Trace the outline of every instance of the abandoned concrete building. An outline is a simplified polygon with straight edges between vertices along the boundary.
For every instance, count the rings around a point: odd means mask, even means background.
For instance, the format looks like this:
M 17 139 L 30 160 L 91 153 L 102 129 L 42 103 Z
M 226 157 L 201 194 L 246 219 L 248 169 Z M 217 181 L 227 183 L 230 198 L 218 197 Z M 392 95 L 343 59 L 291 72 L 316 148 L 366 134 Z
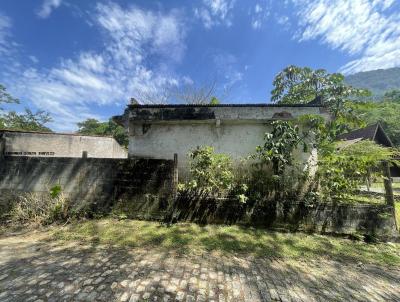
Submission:
M 129 144 L 128 153 L 129 157 L 141 157 L 165 159 L 173 159 L 174 154 L 178 154 L 178 164 L 179 172 L 184 174 L 188 171 L 187 162 L 187 153 L 198 146 L 210 145 L 214 147 L 216 152 L 229 154 L 235 163 L 255 152 L 256 146 L 262 144 L 264 135 L 268 130 L 268 124 L 274 120 L 289 120 L 297 118 L 303 115 L 314 114 L 329 118 L 328 112 L 319 104 L 293 105 L 251 104 L 190 105 L 148 105 L 130 104 L 126 109 L 123 115 L 114 117 L 115 121 L 127 129 L 129 136 Z M 310 153 L 299 155 L 301 160 L 306 161 L 310 158 Z
M 25 131 L 0 130 L 0 155 L 13 156 L 48 157 L 67 157 L 114 158 L 127 158 L 127 151 L 121 146 L 117 142 L 114 138 L 110 137 L 80 135 L 76 134 L 56 133 L 33 132 Z

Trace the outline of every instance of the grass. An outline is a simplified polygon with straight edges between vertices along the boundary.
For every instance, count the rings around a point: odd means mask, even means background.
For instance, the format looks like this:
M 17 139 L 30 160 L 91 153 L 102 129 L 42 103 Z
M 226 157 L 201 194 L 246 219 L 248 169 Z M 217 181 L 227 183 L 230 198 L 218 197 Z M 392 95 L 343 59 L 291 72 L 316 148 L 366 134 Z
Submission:
M 212 252 L 227 254 L 241 254 L 265 257 L 278 257 L 294 259 L 307 259 L 326 258 L 338 260 L 359 261 L 366 263 L 373 263 L 400 266 L 400 244 L 388 244 L 384 243 L 372 244 L 336 237 L 298 233 L 283 233 L 260 229 L 248 228 L 237 226 L 219 226 L 213 225 L 203 226 L 187 223 L 176 224 L 168 227 L 159 223 L 133 220 L 99 219 L 73 223 L 64 227 L 54 227 L 51 231 L 52 239 L 71 241 L 76 240 L 94 244 L 108 244 L 121 247 L 168 250 L 184 254 Z
M 384 188 L 384 184 L 382 180 L 381 182 L 376 182 L 371 184 L 371 188 L 379 188 L 383 189 Z M 392 188 L 396 189 L 400 189 L 400 182 L 392 182 Z
M 347 199 L 346 197 L 345 202 L 350 203 L 354 203 L 354 204 L 358 203 L 363 204 L 385 204 L 385 197 L 383 196 L 376 196 L 372 195 L 370 196 L 358 194 L 359 195 L 350 195 Z

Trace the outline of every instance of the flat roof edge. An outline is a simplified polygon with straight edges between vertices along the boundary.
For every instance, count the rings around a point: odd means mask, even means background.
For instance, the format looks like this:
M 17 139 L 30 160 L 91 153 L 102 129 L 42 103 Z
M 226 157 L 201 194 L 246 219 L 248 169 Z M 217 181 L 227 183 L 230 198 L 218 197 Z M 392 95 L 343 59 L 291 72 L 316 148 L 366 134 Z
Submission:
M 10 132 L 13 133 L 20 133 L 39 134 L 60 135 L 69 136 L 78 136 L 93 137 L 112 138 L 113 138 L 113 136 L 95 135 L 91 135 L 75 133 L 52 132 L 34 131 L 22 130 L 4 129 L 0 129 L 0 133 Z
M 327 106 L 315 104 L 274 104 L 254 103 L 251 104 L 219 104 L 215 105 L 209 104 L 129 104 L 127 108 L 139 108 L 137 109 L 144 108 L 194 108 L 198 107 L 200 108 L 209 107 L 213 108 L 226 107 L 282 107 L 290 107 L 299 108 L 303 107 L 308 108 L 323 108 Z

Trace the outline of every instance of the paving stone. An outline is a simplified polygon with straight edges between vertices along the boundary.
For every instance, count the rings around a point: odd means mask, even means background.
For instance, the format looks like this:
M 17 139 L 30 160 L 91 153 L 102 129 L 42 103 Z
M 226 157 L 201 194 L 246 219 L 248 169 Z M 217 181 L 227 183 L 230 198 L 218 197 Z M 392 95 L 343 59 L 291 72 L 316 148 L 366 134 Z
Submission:
M 22 244 L 7 244 L 7 239 L 0 238 L 0 301 L 109 301 L 123 301 L 127 302 L 142 301 L 249 301 L 363 301 L 400 301 L 400 292 L 398 288 L 400 281 L 400 267 L 383 267 L 364 263 L 361 267 L 346 261 L 338 262 L 320 259 L 299 261 L 238 256 L 228 256 L 218 257 L 210 254 L 194 255 L 180 255 L 137 249 L 123 250 L 102 246 L 76 245 L 72 247 L 56 242 L 37 242 L 30 244 L 28 238 L 20 239 Z M 34 253 L 30 252 L 29 245 L 38 248 Z
M 128 292 L 124 292 L 120 297 L 119 299 L 121 302 L 125 302 L 129 300 L 130 298 L 130 296 Z

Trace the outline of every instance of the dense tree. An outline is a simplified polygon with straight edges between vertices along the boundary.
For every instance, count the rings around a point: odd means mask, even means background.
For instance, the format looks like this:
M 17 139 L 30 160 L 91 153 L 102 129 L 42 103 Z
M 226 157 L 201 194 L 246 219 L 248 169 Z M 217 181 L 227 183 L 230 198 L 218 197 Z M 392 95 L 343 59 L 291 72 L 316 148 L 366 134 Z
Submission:
M 128 137 L 126 133 L 124 128 L 115 123 L 111 118 L 106 122 L 101 122 L 96 119 L 88 119 L 84 121 L 77 124 L 79 128 L 77 132 L 81 134 L 92 135 L 105 135 L 114 137 L 117 142 L 126 148 L 128 145 Z
M 392 91 L 386 94 L 380 101 L 376 102 L 369 102 L 357 104 L 354 108 L 354 111 L 365 124 L 373 124 L 379 122 L 382 126 L 389 137 L 396 146 L 400 146 L 400 125 L 399 121 L 400 111 L 400 95 L 399 91 Z
M 327 106 L 335 119 L 346 118 L 355 118 L 352 114 L 352 103 L 357 97 L 370 95 L 367 90 L 355 88 L 346 84 L 343 75 L 339 73 L 328 74 L 326 70 L 322 69 L 313 70 L 313 69 L 306 67 L 289 66 L 277 75 L 273 82 L 274 88 L 271 93 L 273 102 L 283 104 L 305 104 L 317 99 L 321 101 L 323 105 Z
M 9 112 L 0 116 L 0 129 L 21 130 L 32 131 L 47 132 L 51 132 L 51 129 L 45 126 L 45 124 L 52 121 L 49 113 L 44 111 L 38 111 L 34 113 L 30 109 L 25 109 L 25 113 L 18 113 L 14 111 Z
M 33 131 L 40 131 L 49 132 L 52 130 L 44 125 L 52 120 L 49 113 L 45 111 L 40 110 L 34 113 L 29 109 L 25 109 L 25 113 L 18 113 L 15 111 L 11 111 L 7 112 L 2 108 L 0 106 L 0 129 L 20 130 Z M 0 104 L 19 104 L 19 100 L 8 93 L 5 87 L 0 84 Z

